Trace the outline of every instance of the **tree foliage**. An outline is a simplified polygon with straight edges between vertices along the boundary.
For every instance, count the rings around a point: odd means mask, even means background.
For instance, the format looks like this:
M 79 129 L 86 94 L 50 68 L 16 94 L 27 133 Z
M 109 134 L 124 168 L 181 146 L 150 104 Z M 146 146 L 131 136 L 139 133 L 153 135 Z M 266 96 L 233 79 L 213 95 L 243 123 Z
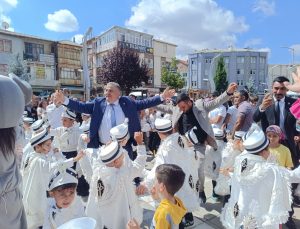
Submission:
M 102 65 L 99 69 L 97 73 L 97 82 L 101 84 L 106 84 L 109 82 L 115 82 L 119 84 L 122 90 L 128 95 L 133 88 L 141 86 L 148 81 L 148 69 L 147 65 L 140 60 L 138 53 L 132 50 L 125 48 L 120 47 L 116 47 L 110 51 L 104 56 Z
M 15 55 L 9 65 L 9 73 L 12 73 L 19 77 L 23 80 L 27 81 L 27 83 L 30 79 L 30 75 L 31 74 L 27 73 L 27 63 L 24 61 L 22 59 L 18 53 L 17 55 Z
M 218 59 L 217 67 L 214 78 L 215 88 L 216 88 L 215 90 L 221 93 L 225 91 L 227 91 L 226 90 L 228 86 L 227 75 L 225 67 L 224 59 L 222 57 Z
M 161 81 L 171 87 L 177 90 L 182 88 L 184 85 L 184 80 L 183 78 L 177 70 L 178 59 L 177 61 L 176 58 L 172 58 L 171 64 L 168 66 L 162 68 Z
M 252 76 L 251 76 L 247 82 L 245 88 L 250 94 L 256 94 L 257 92 L 257 88 L 255 84 L 255 81 Z

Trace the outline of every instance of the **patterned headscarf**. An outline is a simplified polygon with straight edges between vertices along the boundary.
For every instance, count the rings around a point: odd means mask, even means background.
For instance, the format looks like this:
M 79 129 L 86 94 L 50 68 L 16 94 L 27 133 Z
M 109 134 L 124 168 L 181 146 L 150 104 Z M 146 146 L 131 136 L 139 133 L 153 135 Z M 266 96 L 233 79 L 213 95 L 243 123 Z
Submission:
M 276 125 L 270 125 L 268 128 L 267 126 L 266 133 L 271 132 L 272 132 L 278 135 L 280 138 L 281 140 L 283 137 L 283 133 L 280 127 Z

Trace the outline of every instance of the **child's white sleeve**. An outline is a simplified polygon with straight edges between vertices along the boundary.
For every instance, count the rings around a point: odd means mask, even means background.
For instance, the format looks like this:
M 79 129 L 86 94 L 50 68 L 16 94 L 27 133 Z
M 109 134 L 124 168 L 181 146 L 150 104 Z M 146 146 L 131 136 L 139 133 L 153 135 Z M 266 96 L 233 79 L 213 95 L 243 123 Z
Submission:
M 165 163 L 165 160 L 162 154 L 160 153 L 159 152 L 156 156 L 155 161 L 155 163 L 151 170 L 149 171 L 145 179 L 144 183 L 148 190 L 149 190 L 153 187 L 155 179 L 155 174 L 156 168 L 160 165 Z
M 87 182 L 90 184 L 92 178 L 93 172 L 91 163 L 87 155 L 85 154 L 79 161 L 80 166 L 83 174 Z
M 297 168 L 293 170 L 289 170 L 283 167 L 280 167 L 280 169 L 284 172 L 285 176 L 290 183 L 300 183 L 300 166 L 297 167 Z
M 146 149 L 145 145 L 137 145 L 137 158 L 132 162 L 133 166 L 130 169 L 130 178 L 131 176 L 133 180 L 136 177 L 142 177 L 143 175 L 143 169 L 145 168 L 147 156 L 146 153 Z
M 46 173 L 50 172 L 50 171 L 55 169 L 64 170 L 73 166 L 74 162 L 74 159 L 72 158 L 68 159 L 63 161 L 53 162 L 41 159 L 39 159 L 39 163 L 41 167 L 41 170 Z

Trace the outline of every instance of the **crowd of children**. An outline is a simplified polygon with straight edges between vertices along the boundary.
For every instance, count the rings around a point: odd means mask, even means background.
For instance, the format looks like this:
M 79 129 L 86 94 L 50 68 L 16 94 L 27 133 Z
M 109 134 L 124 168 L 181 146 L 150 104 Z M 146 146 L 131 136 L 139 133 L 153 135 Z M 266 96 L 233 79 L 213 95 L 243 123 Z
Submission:
M 300 183 L 300 168 L 294 168 L 290 150 L 280 143 L 284 133 L 278 125 L 270 125 L 264 133 L 256 123 L 248 131 L 236 130 L 231 136 L 224 125 L 214 125 L 213 132 L 216 144 L 206 145 L 205 153 L 199 152 L 195 146 L 200 142 L 197 135 L 197 126 L 192 127 L 185 134 L 179 134 L 172 124 L 172 116 L 146 111 L 141 112 L 141 132 L 134 132 L 135 144 L 131 145 L 136 153 L 134 161 L 130 158 L 125 148 L 130 138 L 127 117 L 123 123 L 110 129 L 110 141 L 98 149 L 87 148 L 89 137 L 90 114 L 82 114 L 82 124 L 76 122 L 76 113 L 64 107 L 61 116 L 61 126 L 51 127 L 47 119 L 47 112 L 40 109 L 40 119 L 35 122 L 24 113 L 22 129 L 19 138 L 24 138 L 19 143 L 22 150 L 19 162 L 15 161 L 14 167 L 19 166 L 22 178 L 17 183 L 21 190 L 24 209 L 27 221 L 22 228 L 36 229 L 41 228 L 49 229 L 58 228 L 74 219 L 88 217 L 93 218 L 95 222 L 94 227 L 100 229 L 140 228 L 143 221 L 143 210 L 137 197 L 142 194 L 150 194 L 155 201 L 156 208 L 150 228 L 163 229 L 185 228 L 194 225 L 193 212 L 203 206 L 204 201 L 200 198 L 201 174 L 202 168 L 206 177 L 212 180 L 212 196 L 215 201 L 223 201 L 223 209 L 221 215 L 221 223 L 228 229 L 245 228 L 277 228 L 291 218 L 292 194 L 291 183 Z M 155 161 L 151 170 L 145 169 L 150 148 Z M 158 136 L 157 146 L 151 145 L 151 133 Z M 6 197 L 0 196 L 0 204 Z M 231 121 L 224 116 L 224 122 Z M 1 128 L 8 126 L 1 122 Z M 11 84 L 0 78 L 4 83 Z M 293 111 L 296 117 L 298 112 Z

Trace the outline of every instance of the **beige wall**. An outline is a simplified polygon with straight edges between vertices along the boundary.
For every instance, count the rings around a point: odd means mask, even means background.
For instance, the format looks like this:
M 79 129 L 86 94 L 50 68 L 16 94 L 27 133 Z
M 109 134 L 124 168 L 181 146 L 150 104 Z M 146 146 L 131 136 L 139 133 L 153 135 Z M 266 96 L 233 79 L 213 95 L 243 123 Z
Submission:
M 161 87 L 161 73 L 162 63 L 163 61 L 170 62 L 171 62 L 172 58 L 176 57 L 176 48 L 177 46 L 166 42 L 160 41 L 153 39 L 154 57 L 154 87 Z

